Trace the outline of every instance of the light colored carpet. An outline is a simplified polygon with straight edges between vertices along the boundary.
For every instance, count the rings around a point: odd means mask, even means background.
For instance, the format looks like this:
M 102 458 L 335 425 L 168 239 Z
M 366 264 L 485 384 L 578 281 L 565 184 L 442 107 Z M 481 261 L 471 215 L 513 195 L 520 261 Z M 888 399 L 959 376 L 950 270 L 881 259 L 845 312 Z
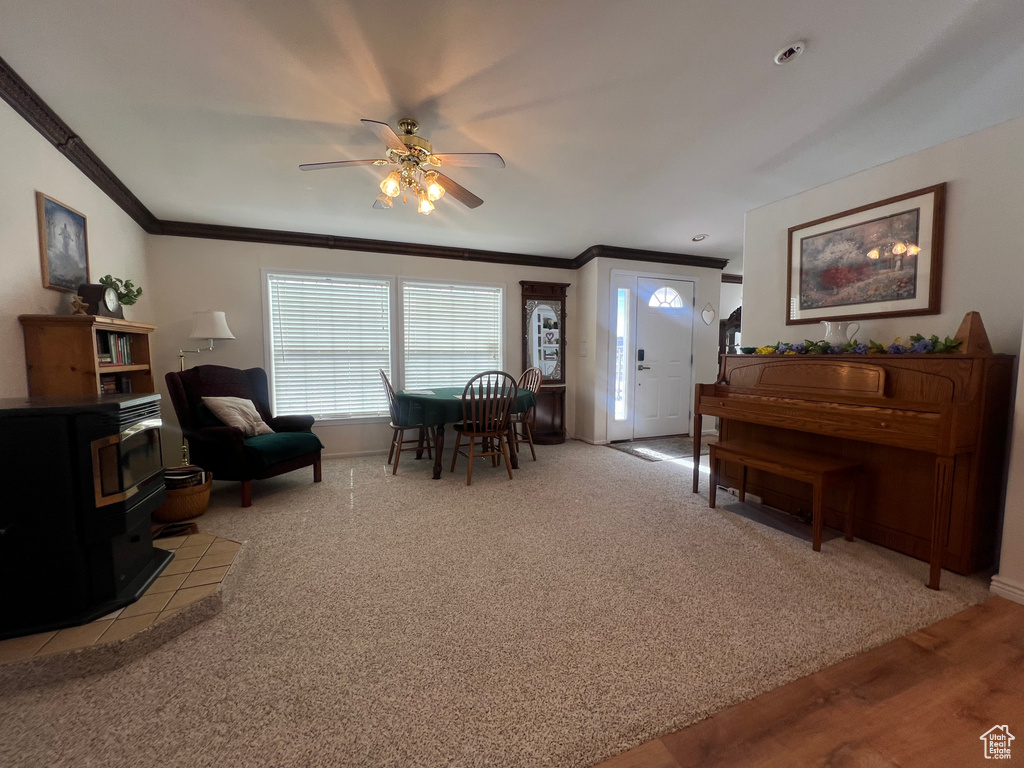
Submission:
M 200 522 L 202 530 L 247 543 L 222 613 L 144 657 L 111 672 L 0 697 L 0 764 L 7 766 L 440 766 L 584 766 L 960 610 L 987 597 L 986 583 L 945 573 L 942 593 L 925 589 L 926 565 L 860 542 L 829 541 L 819 554 L 796 538 L 706 504 L 706 494 L 691 495 L 687 461 L 644 463 L 620 452 L 576 443 L 538 447 L 539 462 L 525 460 L 514 481 L 482 462 L 466 487 L 464 461 L 441 481 L 431 481 L 429 462 L 403 461 L 398 477 L 385 470 L 383 456 L 324 462 L 324 483 L 313 487 L 308 471 L 257 484 L 252 509 L 237 508 L 237 485 L 215 490 L 212 509 Z

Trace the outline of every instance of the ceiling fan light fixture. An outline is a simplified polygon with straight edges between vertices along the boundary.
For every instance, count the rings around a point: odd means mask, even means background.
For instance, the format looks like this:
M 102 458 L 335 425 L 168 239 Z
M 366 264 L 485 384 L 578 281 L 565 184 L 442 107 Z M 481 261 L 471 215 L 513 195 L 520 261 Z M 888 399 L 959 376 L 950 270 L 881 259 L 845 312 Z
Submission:
M 428 198 L 428 194 L 425 192 L 420 192 L 418 196 L 419 200 L 418 207 L 418 212 L 428 216 L 432 210 L 433 211 L 435 207 Z
M 419 126 L 414 120 L 404 118 L 398 123 L 403 133 L 399 136 L 387 123 L 363 118 L 361 122 L 385 144 L 385 158 L 300 164 L 299 169 L 303 171 L 370 165 L 376 166 L 391 165 L 394 169 L 378 184 L 381 195 L 374 200 L 373 207 L 379 209 L 393 208 L 393 200 L 401 197 L 404 204 L 410 196 L 416 200 L 418 212 L 428 215 L 434 208 L 433 203 L 447 195 L 471 210 L 479 207 L 484 201 L 444 174 L 433 169 L 440 166 L 506 168 L 505 161 L 496 153 L 447 153 L 434 155 L 431 143 L 426 139 L 417 135 Z
M 393 171 L 380 183 L 380 188 L 383 194 L 389 198 L 397 197 L 401 190 L 401 183 L 398 171 Z
M 424 179 L 424 183 L 429 201 L 436 201 L 442 198 L 445 193 L 445 188 L 441 185 L 436 172 L 431 171 L 425 174 Z

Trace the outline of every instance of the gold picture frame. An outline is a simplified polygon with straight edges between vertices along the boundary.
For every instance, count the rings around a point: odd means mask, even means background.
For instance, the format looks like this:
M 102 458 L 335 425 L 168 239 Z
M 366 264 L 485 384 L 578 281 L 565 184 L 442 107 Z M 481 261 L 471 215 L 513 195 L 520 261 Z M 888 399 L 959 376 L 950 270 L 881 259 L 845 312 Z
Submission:
M 89 282 L 89 268 L 87 222 L 85 215 L 37 190 L 36 199 L 43 287 L 48 289 L 76 293 L 80 285 Z

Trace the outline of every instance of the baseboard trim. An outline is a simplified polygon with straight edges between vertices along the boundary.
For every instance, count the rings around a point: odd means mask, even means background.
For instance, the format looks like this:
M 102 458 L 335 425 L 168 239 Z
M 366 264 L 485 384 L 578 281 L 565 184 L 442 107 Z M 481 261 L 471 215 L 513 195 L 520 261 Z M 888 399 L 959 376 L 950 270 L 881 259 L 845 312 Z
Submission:
M 1020 604 L 1024 604 L 1024 584 L 1010 580 L 1003 576 L 996 574 L 992 579 L 990 587 L 990 591 L 1000 596 Z

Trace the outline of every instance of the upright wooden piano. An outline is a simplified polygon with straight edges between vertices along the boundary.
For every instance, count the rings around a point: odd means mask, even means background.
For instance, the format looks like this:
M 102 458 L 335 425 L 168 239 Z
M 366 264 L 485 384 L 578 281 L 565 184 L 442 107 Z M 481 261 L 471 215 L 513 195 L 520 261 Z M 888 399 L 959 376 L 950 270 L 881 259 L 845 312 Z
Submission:
M 1007 435 L 1011 417 L 1012 355 L 993 355 L 977 313 L 969 313 L 957 336 L 964 341 L 960 352 L 950 354 L 892 355 L 725 355 L 722 360 L 717 383 L 696 385 L 693 492 L 698 488 L 702 417 L 719 417 L 721 440 L 743 439 L 858 461 L 864 468 L 864 481 L 858 490 L 854 522 L 854 535 L 930 563 L 929 587 L 938 590 L 941 567 L 966 575 L 989 567 L 994 561 L 999 528 Z M 770 505 L 799 515 L 811 509 L 810 488 L 803 483 L 751 470 L 746 488 Z M 841 528 L 846 498 L 838 493 L 827 501 L 824 524 Z M 718 484 L 739 486 L 739 471 L 726 462 Z

